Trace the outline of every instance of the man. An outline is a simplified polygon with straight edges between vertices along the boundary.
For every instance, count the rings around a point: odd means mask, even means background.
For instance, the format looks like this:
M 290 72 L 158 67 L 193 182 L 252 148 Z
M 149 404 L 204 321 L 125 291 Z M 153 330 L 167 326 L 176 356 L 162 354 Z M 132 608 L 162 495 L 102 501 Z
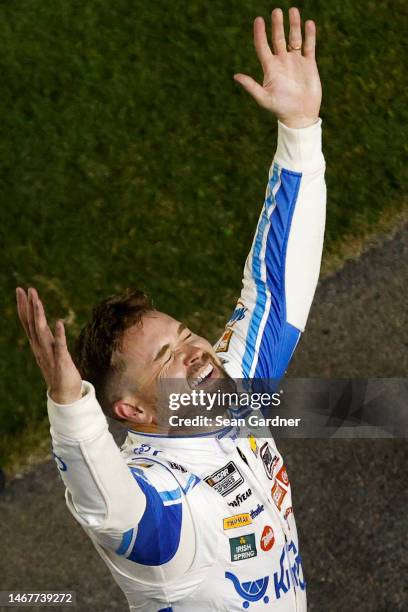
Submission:
M 234 76 L 261 106 L 274 113 L 278 120 L 278 146 L 269 174 L 265 200 L 250 253 L 245 266 L 243 288 L 236 310 L 215 347 L 168 315 L 154 310 L 146 296 L 138 290 L 106 300 L 94 309 L 92 319 L 80 334 L 74 363 L 67 349 L 63 321 L 58 321 L 53 335 L 47 323 L 43 306 L 35 289 L 17 289 L 18 312 L 48 389 L 48 408 L 55 459 L 66 487 L 66 502 L 75 519 L 82 525 L 128 599 L 130 609 L 153 612 L 262 609 L 266 606 L 278 611 L 306 610 L 305 587 L 287 472 L 272 438 L 257 438 L 245 429 L 207 427 L 197 435 L 169 436 L 169 429 L 159 417 L 158 392 L 166 380 L 177 380 L 191 395 L 194 390 L 214 388 L 218 381 L 236 379 L 279 379 L 284 373 L 306 321 L 317 282 L 322 249 L 325 213 L 324 159 L 321 150 L 321 87 L 315 60 L 315 24 L 307 20 L 303 45 L 299 10 L 289 10 L 290 30 L 287 48 L 281 9 L 272 11 L 272 52 L 268 45 L 264 21 L 258 17 L 254 23 L 254 43 L 265 75 L 262 87 L 247 75 Z M 120 452 L 109 432 L 104 412 L 130 429 Z

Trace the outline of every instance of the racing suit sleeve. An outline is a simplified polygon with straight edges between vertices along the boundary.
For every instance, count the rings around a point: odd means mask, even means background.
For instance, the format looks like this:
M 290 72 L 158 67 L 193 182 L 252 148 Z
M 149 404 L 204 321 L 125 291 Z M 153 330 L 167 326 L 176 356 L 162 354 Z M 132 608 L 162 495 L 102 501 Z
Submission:
M 322 151 L 321 138 L 321 118 L 314 125 L 300 129 L 289 128 L 278 120 L 278 138 L 277 149 L 270 168 L 264 202 L 249 255 L 245 263 L 241 295 L 222 336 L 214 347 L 229 375 L 235 378 L 271 379 L 276 383 L 283 376 L 305 326 L 317 284 L 322 254 L 326 207 L 325 162 Z
M 127 464 L 108 429 L 108 423 L 95 396 L 95 390 L 90 383 L 83 381 L 83 398 L 70 405 L 58 405 L 48 396 L 47 406 L 50 423 L 54 457 L 62 479 L 66 487 L 66 504 L 76 520 L 95 537 L 99 544 L 110 551 L 139 563 L 160 565 L 171 559 L 178 549 L 181 525 L 181 506 L 167 507 L 166 498 L 149 480 L 142 470 L 133 468 Z

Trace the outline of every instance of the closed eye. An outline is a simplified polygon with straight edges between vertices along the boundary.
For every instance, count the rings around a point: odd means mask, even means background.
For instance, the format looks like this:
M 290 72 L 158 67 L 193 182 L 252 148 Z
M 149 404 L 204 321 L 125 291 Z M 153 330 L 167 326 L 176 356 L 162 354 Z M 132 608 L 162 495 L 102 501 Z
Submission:
M 173 352 L 171 351 L 169 351 L 169 356 L 163 364 L 164 366 L 168 364 L 171 360 L 173 355 Z

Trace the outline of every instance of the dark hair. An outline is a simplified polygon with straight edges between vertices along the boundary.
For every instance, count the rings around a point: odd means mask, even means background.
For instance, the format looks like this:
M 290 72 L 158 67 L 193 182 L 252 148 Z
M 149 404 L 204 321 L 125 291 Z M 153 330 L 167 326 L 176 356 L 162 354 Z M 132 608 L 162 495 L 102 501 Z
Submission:
M 115 352 L 121 350 L 124 333 L 127 329 L 136 324 L 142 325 L 142 316 L 154 310 L 151 300 L 146 294 L 139 290 L 132 290 L 128 289 L 122 294 L 108 297 L 93 308 L 91 320 L 87 323 L 80 333 L 74 351 L 74 361 L 83 379 L 88 381 L 94 385 L 97 399 L 106 415 L 112 418 L 117 418 L 113 412 L 108 391 L 114 379 L 119 379 L 123 369 L 123 362 L 117 359 L 113 359 Z

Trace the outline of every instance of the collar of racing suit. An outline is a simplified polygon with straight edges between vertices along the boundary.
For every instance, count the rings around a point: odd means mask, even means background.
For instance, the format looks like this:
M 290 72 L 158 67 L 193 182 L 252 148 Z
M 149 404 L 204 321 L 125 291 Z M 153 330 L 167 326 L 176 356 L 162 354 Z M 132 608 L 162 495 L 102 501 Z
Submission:
M 237 441 L 239 438 L 240 427 L 233 426 L 203 434 L 197 434 L 190 436 L 168 436 L 157 434 L 150 434 L 143 433 L 133 430 L 128 430 L 128 434 L 123 446 L 125 447 L 146 444 L 158 450 L 162 450 L 182 452 L 184 451 L 198 453 L 232 454 L 236 451 Z

